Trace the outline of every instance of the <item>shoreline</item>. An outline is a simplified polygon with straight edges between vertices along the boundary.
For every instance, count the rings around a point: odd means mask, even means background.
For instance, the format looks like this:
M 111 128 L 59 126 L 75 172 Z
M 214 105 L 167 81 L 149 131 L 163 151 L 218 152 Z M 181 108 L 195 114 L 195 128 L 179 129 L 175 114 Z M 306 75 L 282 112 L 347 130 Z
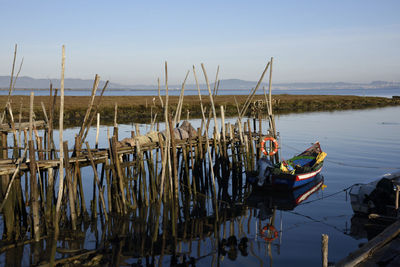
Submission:
M 273 114 L 282 114 L 340 110 L 363 109 L 400 105 L 400 99 L 393 98 L 362 96 L 336 95 L 294 95 L 281 94 L 272 96 Z M 150 123 L 151 114 L 158 114 L 156 119 L 163 120 L 163 110 L 159 96 L 103 96 L 100 103 L 98 110 L 101 120 L 101 124 L 106 125 L 112 124 L 114 120 L 115 103 L 118 107 L 117 118 L 118 123 Z M 81 125 L 86 112 L 87 107 L 90 101 L 90 96 L 64 96 L 64 124 L 71 127 Z M 237 116 L 237 110 L 236 101 L 241 107 L 245 102 L 248 95 L 221 95 L 215 97 L 215 106 L 219 114 L 219 106 L 223 105 L 225 109 L 225 116 L 229 117 L 233 117 Z M 29 118 L 29 106 L 30 96 L 22 95 L 12 95 L 11 97 L 14 120 L 18 121 L 19 112 L 22 111 L 22 118 Z M 184 97 L 182 112 L 182 117 L 185 118 L 188 110 L 191 118 L 201 118 L 201 112 L 199 99 L 197 95 L 188 95 Z M 34 109 L 36 120 L 44 120 L 45 118 L 41 103 L 43 102 L 49 117 L 49 110 L 50 96 L 34 96 Z M 253 101 L 254 105 L 250 105 L 246 115 L 249 116 L 259 111 L 263 114 L 266 114 L 265 95 L 255 95 Z M 169 108 L 171 112 L 175 111 L 180 96 L 169 96 Z M 207 94 L 202 96 L 203 105 L 209 109 L 210 100 Z M 59 95 L 56 101 L 55 121 L 56 125 L 58 121 Z M 4 107 L 7 100 L 7 96 L 0 95 L 0 104 Z M 97 105 L 99 98 L 97 95 L 93 104 Z M 161 97 L 165 104 L 165 96 L 161 96 Z

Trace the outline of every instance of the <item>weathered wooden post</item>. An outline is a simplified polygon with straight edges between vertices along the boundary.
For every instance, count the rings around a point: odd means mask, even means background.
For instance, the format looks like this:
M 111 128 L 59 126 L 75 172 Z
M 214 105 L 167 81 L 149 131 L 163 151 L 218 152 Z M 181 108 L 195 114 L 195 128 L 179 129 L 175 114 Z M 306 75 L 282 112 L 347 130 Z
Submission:
M 396 191 L 395 206 L 396 212 L 400 211 L 399 210 L 399 199 L 400 185 L 398 184 L 396 184 Z
M 59 224 L 61 204 L 64 188 L 64 177 L 63 146 L 63 127 L 64 105 L 64 83 L 65 61 L 65 47 L 63 44 L 62 49 L 62 60 L 61 85 L 60 109 L 59 120 L 59 148 L 60 146 L 59 161 L 59 187 L 56 208 L 55 231 L 54 237 L 56 241 L 58 236 L 59 230 Z
M 71 219 L 72 227 L 73 230 L 76 230 L 76 222 L 77 218 L 75 202 L 76 193 L 74 185 L 74 181 L 72 180 L 70 162 L 69 164 L 68 145 L 68 141 L 64 141 L 63 144 L 63 148 L 65 163 L 65 170 L 68 189 L 68 194 L 70 206 Z
M 34 94 L 35 93 L 31 92 L 30 99 L 30 105 L 29 128 L 29 146 L 30 172 L 31 170 L 30 177 L 31 203 L 32 210 L 33 216 L 33 225 L 34 237 L 36 242 L 40 240 L 40 232 L 39 211 L 38 194 L 37 190 L 38 190 L 37 186 L 36 165 L 35 155 L 34 142 L 32 139 L 33 131 L 33 108 Z
M 322 234 L 321 244 L 322 260 L 322 266 L 324 267 L 328 267 L 328 244 L 329 236 L 326 234 Z

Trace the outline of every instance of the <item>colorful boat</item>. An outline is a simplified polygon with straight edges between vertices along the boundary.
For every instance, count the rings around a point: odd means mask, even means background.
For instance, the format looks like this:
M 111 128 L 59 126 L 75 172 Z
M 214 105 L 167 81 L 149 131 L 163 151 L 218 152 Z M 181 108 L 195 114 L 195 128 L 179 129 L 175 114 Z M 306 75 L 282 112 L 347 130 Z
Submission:
M 314 179 L 322 170 L 324 160 L 327 154 L 321 150 L 319 142 L 317 142 L 303 152 L 290 159 L 282 161 L 274 165 L 265 157 L 261 158 L 257 163 L 257 177 L 252 181 L 256 180 L 258 186 L 278 186 L 286 188 L 295 188 L 300 187 L 314 180 Z

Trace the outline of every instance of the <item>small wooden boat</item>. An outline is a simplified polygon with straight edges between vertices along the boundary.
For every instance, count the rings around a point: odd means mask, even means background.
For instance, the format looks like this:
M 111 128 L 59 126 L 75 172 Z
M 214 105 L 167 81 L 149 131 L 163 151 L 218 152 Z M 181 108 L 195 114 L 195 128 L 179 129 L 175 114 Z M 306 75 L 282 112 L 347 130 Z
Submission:
M 324 160 L 327 154 L 321 150 L 319 142 L 317 142 L 303 152 L 290 159 L 279 162 L 274 165 L 265 157 L 261 158 L 257 163 L 257 177 L 249 180 L 260 187 L 271 186 L 282 187 L 290 189 L 300 187 L 314 180 L 314 179 L 322 170 Z

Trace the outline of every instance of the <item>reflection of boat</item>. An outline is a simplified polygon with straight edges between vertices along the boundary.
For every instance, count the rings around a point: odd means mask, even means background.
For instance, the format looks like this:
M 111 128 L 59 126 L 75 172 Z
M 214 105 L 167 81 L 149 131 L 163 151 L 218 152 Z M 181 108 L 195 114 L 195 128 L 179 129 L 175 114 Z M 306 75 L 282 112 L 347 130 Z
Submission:
M 308 198 L 314 193 L 318 191 L 322 186 L 324 181 L 322 175 L 316 175 L 316 178 L 312 181 L 303 186 L 298 188 L 278 191 L 272 190 L 273 188 L 262 190 L 256 190 L 251 193 L 247 200 L 247 204 L 250 206 L 255 207 L 260 209 L 260 214 L 262 213 L 271 214 L 271 210 L 275 208 L 279 210 L 293 210 L 295 207 Z
M 314 179 L 322 170 L 324 158 L 326 157 L 326 153 L 322 151 L 319 142 L 317 142 L 303 152 L 288 160 L 282 161 L 274 165 L 265 158 L 261 158 L 257 163 L 257 177 L 250 178 L 249 182 L 257 183 L 258 186 L 283 186 L 286 188 L 296 188 L 304 185 L 314 180 Z
M 376 236 L 392 223 L 393 222 L 385 221 L 381 220 L 376 222 L 377 221 L 370 220 L 367 216 L 363 216 L 363 215 L 358 214 L 353 216 L 351 219 L 351 226 L 349 235 L 353 237 L 353 238 L 357 240 L 361 239 L 366 238 L 370 240 Z
M 368 183 L 362 184 L 357 184 L 353 185 L 349 193 L 351 200 L 352 209 L 356 213 L 361 213 L 366 214 L 375 213 L 383 215 L 394 215 L 395 212 L 394 209 L 396 198 L 396 188 L 400 183 L 400 172 L 391 174 L 387 174 L 381 177 L 375 179 Z

